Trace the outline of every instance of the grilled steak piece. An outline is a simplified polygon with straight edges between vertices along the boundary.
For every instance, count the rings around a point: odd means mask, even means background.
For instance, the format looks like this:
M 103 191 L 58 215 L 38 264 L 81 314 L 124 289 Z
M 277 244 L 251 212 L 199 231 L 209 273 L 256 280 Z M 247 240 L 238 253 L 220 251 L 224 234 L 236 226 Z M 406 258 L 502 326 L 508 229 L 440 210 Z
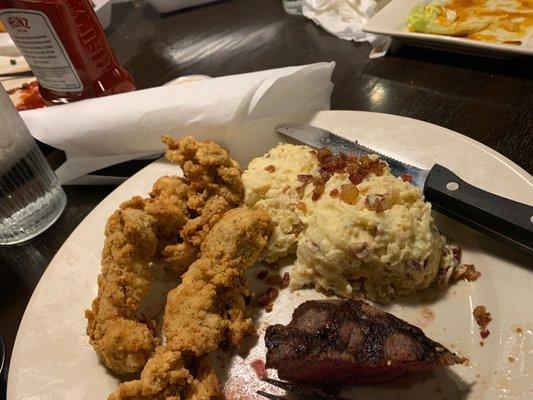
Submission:
M 430 370 L 463 362 L 464 360 L 424 335 L 422 330 L 403 321 L 362 301 L 343 300 L 331 301 L 308 301 L 297 307 L 289 325 L 274 325 L 267 328 L 265 338 L 267 350 L 266 367 L 277 369 L 279 378 L 291 381 L 313 383 L 365 383 L 386 381 L 405 374 Z

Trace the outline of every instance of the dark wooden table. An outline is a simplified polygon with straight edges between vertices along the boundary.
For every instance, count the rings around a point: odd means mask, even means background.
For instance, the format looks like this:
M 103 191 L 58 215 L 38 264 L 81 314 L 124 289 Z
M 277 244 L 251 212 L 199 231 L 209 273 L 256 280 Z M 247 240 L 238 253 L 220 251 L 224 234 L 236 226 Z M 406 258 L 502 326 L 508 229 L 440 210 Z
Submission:
M 218 76 L 286 66 L 332 60 L 336 62 L 332 108 L 383 112 L 411 117 L 437 124 L 464 134 L 493 148 L 529 171 L 533 172 L 533 59 L 524 57 L 507 60 L 488 59 L 429 50 L 395 44 L 387 57 L 369 60 L 370 45 L 344 41 L 330 35 L 306 19 L 287 16 L 282 9 L 281 0 L 227 0 L 188 10 L 161 16 L 147 2 L 137 1 L 114 5 L 112 23 L 108 33 L 111 43 L 124 66 L 131 72 L 140 88 L 155 87 L 181 75 L 198 74 Z M 51 259 L 72 231 L 83 219 L 114 188 L 106 186 L 91 187 L 67 186 L 68 203 L 66 212 L 54 226 L 42 235 L 24 244 L 0 248 L 0 334 L 6 342 L 8 360 L 24 310 L 36 285 Z M 134 164 L 125 172 L 132 173 L 139 167 Z M 385 96 L 371 96 L 376 89 Z M 0 388 L 0 399 L 5 397 Z

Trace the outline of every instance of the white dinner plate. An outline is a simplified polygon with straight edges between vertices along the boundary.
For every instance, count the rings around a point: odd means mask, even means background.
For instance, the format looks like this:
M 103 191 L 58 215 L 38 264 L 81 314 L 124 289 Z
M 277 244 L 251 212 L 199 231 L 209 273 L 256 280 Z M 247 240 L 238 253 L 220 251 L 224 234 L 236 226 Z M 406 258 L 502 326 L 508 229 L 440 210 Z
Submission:
M 431 48 L 441 49 L 465 53 L 501 57 L 517 55 L 533 55 L 533 31 L 530 30 L 529 36 L 523 40 L 522 45 L 502 44 L 492 43 L 460 37 L 412 32 L 407 29 L 407 18 L 412 8 L 419 4 L 423 4 L 426 0 L 393 0 L 370 19 L 362 30 L 366 32 L 390 36 L 404 42 Z
M 459 281 L 440 297 L 432 289 L 412 298 L 396 300 L 385 309 L 422 328 L 428 336 L 470 360 L 469 364 L 446 368 L 434 373 L 399 379 L 391 383 L 354 388 L 344 395 L 349 398 L 370 400 L 483 399 L 531 399 L 533 395 L 533 356 L 532 343 L 533 331 L 532 294 L 533 272 L 529 269 L 532 259 L 447 218 L 436 215 L 439 229 L 463 247 L 463 262 L 475 264 L 483 276 L 475 282 Z M 119 383 L 118 378 L 107 371 L 88 343 L 84 313 L 97 293 L 96 279 L 100 271 L 100 255 L 104 240 L 104 226 L 107 218 L 120 203 L 134 195 L 146 195 L 158 176 L 176 173 L 179 169 L 164 160 L 158 160 L 135 175 L 116 189 L 91 212 L 66 241 L 47 268 L 28 305 L 19 329 L 12 356 L 8 382 L 8 400 L 103 400 Z M 449 168 L 472 184 L 519 201 L 531 204 L 533 197 L 533 178 L 517 165 L 484 145 L 450 130 L 417 120 L 384 114 L 348 111 L 317 112 L 310 123 L 332 130 L 399 159 L 426 168 L 437 162 Z M 255 390 L 265 387 L 254 374 L 249 362 L 266 357 L 263 336 L 266 326 L 275 322 L 288 323 L 294 308 L 306 299 L 322 297 L 311 289 L 293 292 L 283 289 L 271 313 L 253 310 L 259 338 L 249 341 L 246 356 L 241 352 L 222 364 L 227 399 L 253 399 Z M 254 122 L 223 144 L 243 166 L 251 157 L 260 156 L 282 139 L 272 129 L 278 118 Z M 471 311 L 478 305 L 485 305 L 494 318 L 489 327 L 491 333 L 481 347 L 479 331 Z M 252 288 L 259 291 L 261 283 L 251 279 Z M 261 266 L 256 266 L 249 274 L 253 277 Z

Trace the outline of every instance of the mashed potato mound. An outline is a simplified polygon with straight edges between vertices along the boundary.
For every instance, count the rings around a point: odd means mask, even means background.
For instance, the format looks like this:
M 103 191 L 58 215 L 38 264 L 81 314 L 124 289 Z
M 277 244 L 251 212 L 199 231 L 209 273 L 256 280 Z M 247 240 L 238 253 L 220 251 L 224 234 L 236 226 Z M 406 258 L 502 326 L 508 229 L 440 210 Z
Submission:
M 451 269 L 443 263 L 449 258 L 443 255 L 444 240 L 436 228 L 431 215 L 431 205 L 425 202 L 422 192 L 408 182 L 393 176 L 386 164 L 374 157 L 367 157 L 366 161 L 379 165 L 380 169 L 367 169 L 365 175 L 333 172 L 326 174 L 318 196 L 315 189 L 322 184 L 301 184 L 312 176 L 325 176 L 316 152 L 309 147 L 281 144 L 264 156 L 253 160 L 243 175 L 246 206 L 268 210 L 277 227 L 264 259 L 269 262 L 296 251 L 297 259 L 291 274 L 291 289 L 297 289 L 306 286 L 313 286 L 319 290 L 333 292 L 342 297 L 351 297 L 360 292 L 373 301 L 386 302 L 395 296 L 405 295 L 427 287 L 434 283 L 442 269 Z
M 388 172 L 379 177 L 370 176 L 358 185 L 359 195 L 355 204 L 348 204 L 340 198 L 331 196 L 329 192 L 350 183 L 346 177 L 339 174 L 334 175 L 327 183 L 324 195 L 314 203 L 307 192 L 305 200 L 309 210 L 303 221 L 307 228 L 297 246 L 297 260 L 291 276 L 291 287 L 295 289 L 312 283 L 317 289 L 330 290 L 342 297 L 351 297 L 354 291 L 363 291 L 371 300 L 386 301 L 398 295 L 404 295 L 429 286 L 437 275 L 442 252 L 443 242 L 431 218 L 431 205 L 424 202 L 421 192 L 407 182 L 393 176 Z M 368 198 L 381 198 L 383 211 L 378 212 L 369 208 Z
M 275 230 L 271 238 L 270 245 L 263 258 L 268 262 L 273 262 L 286 255 L 295 252 L 297 243 L 305 229 L 302 220 L 302 211 L 297 208 L 300 201 L 296 190 L 301 184 L 298 180 L 298 175 L 305 174 L 312 174 L 318 171 L 319 164 L 314 152 L 310 147 L 287 144 L 281 144 L 263 156 L 252 160 L 242 177 L 245 189 L 245 205 L 251 208 L 268 210 L 276 226 Z

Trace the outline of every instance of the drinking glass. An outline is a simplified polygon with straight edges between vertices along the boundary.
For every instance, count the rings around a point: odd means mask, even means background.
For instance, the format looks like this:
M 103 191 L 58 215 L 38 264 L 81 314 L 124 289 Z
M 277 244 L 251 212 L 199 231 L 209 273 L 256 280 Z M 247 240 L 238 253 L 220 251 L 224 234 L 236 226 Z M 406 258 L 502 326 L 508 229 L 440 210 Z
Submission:
M 12 244 L 21 242 L 29 239 L 44 231 L 58 219 L 64 209 L 66 202 L 66 196 L 57 179 L 13 104 L 5 90 L 0 83 L 0 245 Z
M 302 0 L 282 0 L 284 8 L 287 13 L 291 15 L 296 15 L 298 16 L 303 15 L 302 12 Z

